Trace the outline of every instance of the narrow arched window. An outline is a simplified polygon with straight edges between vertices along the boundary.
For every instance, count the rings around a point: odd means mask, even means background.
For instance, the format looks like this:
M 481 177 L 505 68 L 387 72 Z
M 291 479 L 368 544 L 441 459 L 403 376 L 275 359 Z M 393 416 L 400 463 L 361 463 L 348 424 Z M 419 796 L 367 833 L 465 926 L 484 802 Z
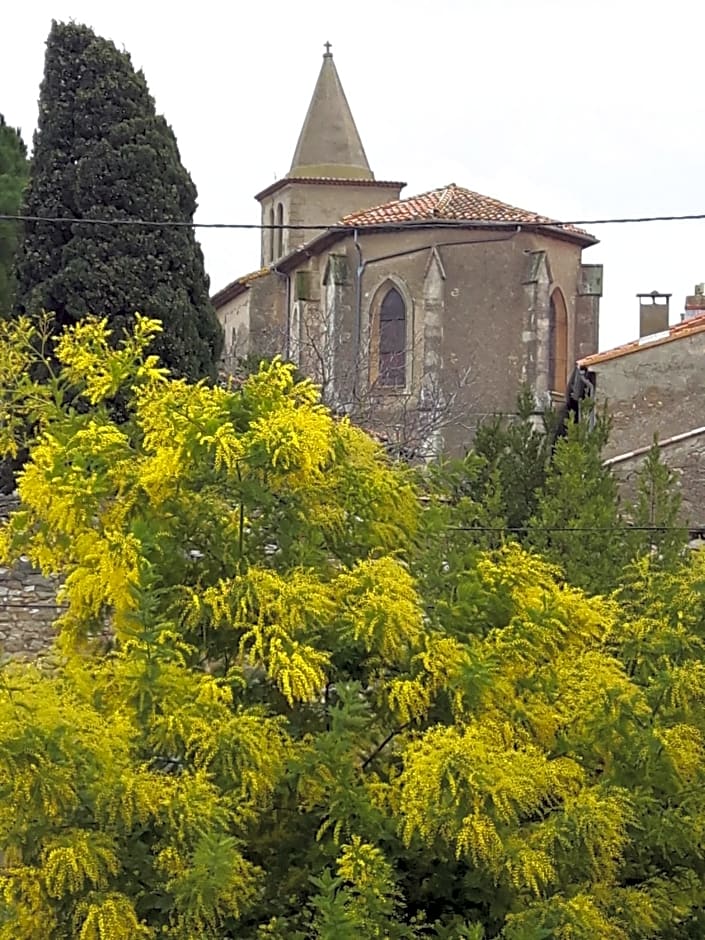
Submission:
M 383 386 L 397 388 L 406 386 L 406 307 L 403 297 L 397 289 L 393 287 L 388 290 L 381 303 L 379 315 L 378 364 L 378 383 Z
M 268 234 L 267 242 L 269 250 L 268 253 L 268 257 L 264 260 L 267 262 L 273 262 L 275 259 L 276 231 L 274 227 L 275 225 L 275 214 L 274 207 L 271 205 L 269 212 L 269 222 L 270 228 Z
M 550 296 L 549 319 L 548 355 L 548 376 L 549 390 L 554 391 L 564 392 L 566 387 L 568 366 L 567 334 L 568 330 L 566 305 L 561 291 L 557 289 Z
M 283 255 L 283 224 L 284 220 L 282 203 L 279 203 L 277 207 L 277 219 L 276 223 L 278 227 L 276 230 L 276 242 L 277 248 L 276 257 L 279 258 Z

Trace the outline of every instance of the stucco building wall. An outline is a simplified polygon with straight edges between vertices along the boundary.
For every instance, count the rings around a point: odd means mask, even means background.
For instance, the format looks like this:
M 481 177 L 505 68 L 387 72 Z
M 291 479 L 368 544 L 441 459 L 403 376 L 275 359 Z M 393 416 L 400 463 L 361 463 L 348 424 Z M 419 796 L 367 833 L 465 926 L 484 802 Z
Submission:
M 612 434 L 605 455 L 609 458 L 650 444 L 655 434 L 660 439 L 667 439 L 705 424 L 705 385 L 703 381 L 703 364 L 705 360 L 705 330 L 667 342 L 645 342 L 634 352 L 589 366 L 595 376 L 597 401 L 601 405 L 606 405 L 612 419 Z

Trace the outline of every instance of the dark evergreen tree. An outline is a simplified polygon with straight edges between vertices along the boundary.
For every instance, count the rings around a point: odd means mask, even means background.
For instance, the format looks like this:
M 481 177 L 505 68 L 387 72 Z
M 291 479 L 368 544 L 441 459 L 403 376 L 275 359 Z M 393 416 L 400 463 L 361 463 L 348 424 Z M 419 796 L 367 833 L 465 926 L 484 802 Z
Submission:
M 473 452 L 484 460 L 486 468 L 480 479 L 494 490 L 493 480 L 498 481 L 501 494 L 501 511 L 509 530 L 520 537 L 528 520 L 535 511 L 539 492 L 545 481 L 550 436 L 546 433 L 553 416 L 549 413 L 544 414 L 542 423 L 537 425 L 534 395 L 528 387 L 523 387 L 517 399 L 517 412 L 513 418 L 497 417 L 494 421 L 486 423 L 478 429 L 473 446 Z
M 4 117 L 0 114 L 0 215 L 15 215 L 19 212 L 22 200 L 22 192 L 26 182 L 28 167 L 26 149 L 19 131 L 8 126 L 5 122 Z M 0 221 L 0 316 L 4 316 L 10 312 L 14 299 L 15 281 L 13 269 L 19 228 L 16 221 Z
M 59 328 L 76 321 L 89 312 L 107 316 L 119 336 L 137 311 L 163 321 L 164 330 L 155 350 L 176 375 L 213 377 L 223 338 L 210 302 L 201 249 L 190 226 L 196 207 L 196 188 L 181 162 L 173 130 L 156 111 L 143 74 L 134 69 L 129 56 L 82 24 L 53 22 L 48 39 L 30 179 L 24 204 L 25 215 L 84 220 L 26 224 L 18 253 L 19 302 L 32 315 L 44 309 L 55 312 Z M 184 223 L 175 227 L 144 226 L 139 220 Z M 96 219 L 117 220 L 127 224 L 94 224 Z
M 655 438 L 652 446 L 639 471 L 637 479 L 636 500 L 632 510 L 632 517 L 634 525 L 634 555 L 649 554 L 657 567 L 672 568 L 682 555 L 687 543 L 688 531 L 681 517 L 681 497 L 676 474 L 661 460 L 661 450 Z
M 528 543 L 547 558 L 562 567 L 570 584 L 582 588 L 591 593 L 607 593 L 619 585 L 622 572 L 631 555 L 631 542 L 620 506 L 616 481 L 609 467 L 604 466 L 602 450 L 608 438 L 609 423 L 605 416 L 595 416 L 595 422 L 589 422 L 587 412 L 579 422 L 570 421 L 566 435 L 558 440 L 548 470 L 544 487 L 539 494 L 536 511 L 528 526 Z

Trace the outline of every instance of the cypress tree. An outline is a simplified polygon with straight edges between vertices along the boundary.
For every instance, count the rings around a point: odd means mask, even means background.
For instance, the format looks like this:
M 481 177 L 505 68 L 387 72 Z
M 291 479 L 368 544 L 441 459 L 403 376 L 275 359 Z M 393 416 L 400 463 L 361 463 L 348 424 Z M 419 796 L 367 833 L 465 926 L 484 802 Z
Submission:
M 27 177 L 27 162 L 26 149 L 19 131 L 8 126 L 0 114 L 0 215 L 14 215 L 18 213 L 22 202 L 22 193 Z M 13 267 L 17 244 L 18 226 L 14 221 L 0 221 L 0 316 L 4 316 L 10 312 L 14 298 L 15 281 Z
M 213 375 L 223 339 L 210 301 L 202 253 L 191 226 L 197 203 L 196 187 L 182 164 L 173 130 L 157 112 L 143 73 L 134 69 L 129 55 L 81 24 L 53 22 L 48 38 L 31 172 L 24 205 L 24 215 L 82 220 L 26 223 L 18 255 L 19 300 L 26 312 L 53 311 L 59 329 L 78 320 L 89 312 L 107 316 L 117 337 L 129 326 L 136 311 L 161 320 L 165 329 L 154 349 L 175 374 L 193 378 Z M 186 223 L 176 227 L 150 227 L 134 223 L 140 220 Z M 129 224 L 95 224 L 95 219 L 120 220 Z

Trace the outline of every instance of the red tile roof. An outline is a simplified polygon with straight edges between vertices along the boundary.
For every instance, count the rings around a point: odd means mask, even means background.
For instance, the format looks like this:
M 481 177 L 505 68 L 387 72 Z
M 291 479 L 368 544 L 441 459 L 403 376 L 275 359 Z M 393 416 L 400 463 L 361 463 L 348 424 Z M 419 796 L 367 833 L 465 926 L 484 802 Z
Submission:
M 348 226 L 370 226 L 395 223 L 426 222 L 436 220 L 472 223 L 514 223 L 528 225 L 550 226 L 568 234 L 579 237 L 586 242 L 592 243 L 596 240 L 585 231 L 570 225 L 563 225 L 555 220 L 539 214 L 518 208 L 459 186 L 452 184 L 417 196 L 392 201 L 376 207 L 346 215 L 341 223 Z
M 593 245 L 597 240 L 584 230 L 532 212 L 518 208 L 459 186 L 451 184 L 416 196 L 395 200 L 364 210 L 346 215 L 339 223 L 329 226 L 318 235 L 292 251 L 289 255 L 277 262 L 277 268 L 283 271 L 291 270 L 302 251 L 317 251 L 347 235 L 346 228 L 385 226 L 408 222 L 431 223 L 453 222 L 471 227 L 476 224 L 492 228 L 493 224 L 516 224 L 529 228 L 537 226 L 548 235 L 567 238 L 584 246 Z M 266 195 L 285 183 L 330 183 L 336 185 L 358 185 L 388 187 L 400 187 L 405 184 L 386 181 L 326 178 L 293 178 L 278 181 L 258 196 Z M 230 283 L 211 298 L 213 305 L 219 307 L 247 289 L 251 281 L 269 272 L 266 268 Z
M 682 321 L 662 333 L 656 333 L 605 351 L 596 353 L 579 360 L 578 365 L 587 368 L 643 350 L 647 349 L 705 331 L 705 314 Z
M 212 305 L 217 308 L 237 296 L 249 287 L 252 282 L 264 276 L 270 272 L 270 267 L 264 267 L 256 271 L 240 277 L 229 283 L 210 298 Z

